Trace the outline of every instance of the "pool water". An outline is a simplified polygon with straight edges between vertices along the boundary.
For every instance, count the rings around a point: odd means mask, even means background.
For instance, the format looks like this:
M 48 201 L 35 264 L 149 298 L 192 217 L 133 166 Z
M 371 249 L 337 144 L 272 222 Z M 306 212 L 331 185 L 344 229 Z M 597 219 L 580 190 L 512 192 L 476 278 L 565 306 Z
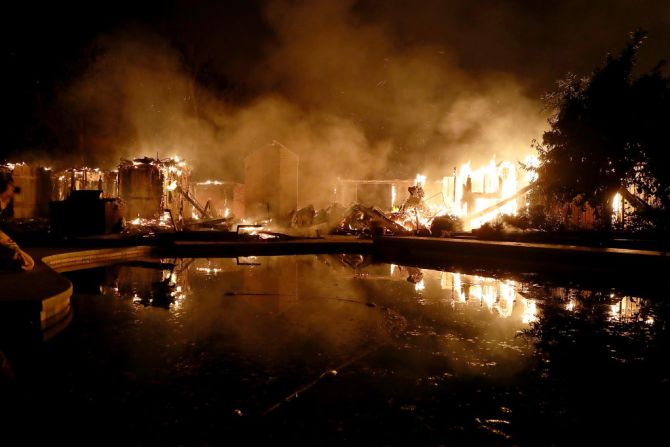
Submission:
M 61 333 L 44 343 L 26 343 L 6 337 L 0 341 L 3 363 L 1 382 L 7 427 L 21 428 L 27 441 L 37 435 L 120 445 L 220 445 L 236 440 L 309 444 L 371 443 L 379 445 L 549 445 L 644 443 L 665 434 L 670 371 L 667 365 L 670 304 L 645 286 L 643 295 L 615 290 L 604 286 L 557 283 L 531 275 L 515 277 L 490 271 L 441 271 L 384 263 L 362 255 L 293 256 L 203 259 L 152 259 L 69 273 L 75 289 L 72 323 Z

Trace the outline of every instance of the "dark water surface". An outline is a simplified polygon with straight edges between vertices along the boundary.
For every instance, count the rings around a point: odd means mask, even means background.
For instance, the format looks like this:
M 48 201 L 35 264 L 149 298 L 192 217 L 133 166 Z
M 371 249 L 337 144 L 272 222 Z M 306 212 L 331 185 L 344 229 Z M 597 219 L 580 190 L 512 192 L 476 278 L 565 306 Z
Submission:
M 6 336 L 0 340 L 3 365 L 0 383 L 3 399 L 2 424 L 21 433 L 22 444 L 47 435 L 64 442 L 90 441 L 91 445 L 215 445 L 263 442 L 305 444 L 363 443 L 375 445 L 500 445 L 663 444 L 670 411 L 669 325 L 670 309 L 666 296 L 653 296 L 648 284 L 665 278 L 639 278 L 647 286 L 643 297 L 601 286 L 555 283 L 529 275 L 522 280 L 486 272 L 448 272 L 377 263 L 357 254 L 219 259 L 157 259 L 69 273 L 75 287 L 72 322 L 59 334 L 46 342 L 28 343 Z

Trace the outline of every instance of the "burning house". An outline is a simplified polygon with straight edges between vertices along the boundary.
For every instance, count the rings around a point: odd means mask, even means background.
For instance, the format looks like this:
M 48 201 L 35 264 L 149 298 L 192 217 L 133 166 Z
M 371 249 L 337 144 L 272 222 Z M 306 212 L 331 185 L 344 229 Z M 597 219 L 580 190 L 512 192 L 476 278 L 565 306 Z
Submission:
M 473 170 L 469 162 L 462 165 L 458 172 L 455 167 L 452 175 L 443 178 L 443 195 L 446 212 L 464 218 L 465 228 L 477 228 L 501 214 L 515 215 L 521 203 L 518 199 L 522 198 L 529 190 L 529 186 L 532 181 L 530 177 L 523 177 L 517 164 L 511 161 L 496 162 L 492 159 L 488 164 Z
M 469 162 L 463 165 L 460 170 L 454 169 L 452 175 L 444 177 L 440 180 L 428 182 L 426 176 L 418 174 L 414 180 L 340 180 L 338 189 L 340 200 L 344 203 L 355 203 L 358 210 L 368 208 L 367 218 L 362 218 L 359 212 L 348 213 L 338 230 L 345 232 L 360 230 L 361 225 L 369 230 L 370 225 L 361 223 L 367 220 L 375 220 L 387 230 L 400 235 L 398 228 L 393 229 L 388 220 L 392 221 L 406 231 L 414 232 L 427 230 L 435 217 L 450 216 L 460 219 L 465 230 L 476 228 L 502 214 L 515 215 L 525 201 L 521 200 L 530 189 L 534 179 L 527 174 L 523 176 L 517 163 L 506 161 L 497 163 L 492 159 L 488 164 L 473 170 Z M 382 212 L 387 220 L 378 218 Z
M 283 221 L 287 219 L 290 214 L 298 208 L 298 171 L 299 159 L 297 155 L 278 142 L 273 143 L 257 150 L 245 158 L 245 216 L 250 219 Z

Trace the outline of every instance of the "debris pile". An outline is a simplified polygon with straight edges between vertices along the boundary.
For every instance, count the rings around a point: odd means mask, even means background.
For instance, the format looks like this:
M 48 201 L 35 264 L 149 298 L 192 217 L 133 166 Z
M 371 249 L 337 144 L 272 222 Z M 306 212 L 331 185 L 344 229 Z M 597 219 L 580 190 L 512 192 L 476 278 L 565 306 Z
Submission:
M 434 216 L 430 209 L 425 202 L 425 192 L 421 185 L 417 184 L 408 188 L 409 195 L 397 212 L 391 213 L 390 218 L 407 230 L 414 232 L 427 232 L 430 234 L 429 228 Z
M 367 207 L 359 204 L 355 204 L 345 213 L 340 223 L 332 232 L 333 234 L 348 235 L 408 235 L 412 232 L 387 216 L 383 211 L 376 207 Z

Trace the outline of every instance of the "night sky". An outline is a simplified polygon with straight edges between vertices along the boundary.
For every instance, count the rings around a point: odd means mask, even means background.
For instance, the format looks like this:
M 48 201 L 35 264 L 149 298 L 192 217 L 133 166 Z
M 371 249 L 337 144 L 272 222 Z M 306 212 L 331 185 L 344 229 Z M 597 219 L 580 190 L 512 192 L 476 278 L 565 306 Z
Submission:
M 545 122 L 539 96 L 552 89 L 556 79 L 570 72 L 586 74 L 602 61 L 608 51 L 619 51 L 631 31 L 640 26 L 650 32 L 641 56 L 639 69 L 647 69 L 670 54 L 670 5 L 667 1 L 641 0 L 534 2 L 512 1 L 364 0 L 360 1 L 191 1 L 135 2 L 119 0 L 85 3 L 26 1 L 3 7 L 0 45 L 3 87 L 1 158 L 15 158 L 32 154 L 75 157 L 76 163 L 109 162 L 139 149 L 183 147 L 197 157 L 218 152 L 228 156 L 273 139 L 280 139 L 308 160 L 310 151 L 336 156 L 340 146 L 356 146 L 347 162 L 380 158 L 393 162 L 362 171 L 363 176 L 409 163 L 415 153 L 421 166 L 424 154 L 450 164 L 464 153 L 507 152 L 493 147 L 503 137 L 517 145 L 541 134 L 538 122 Z M 518 117 L 514 121 L 533 121 L 524 135 L 505 136 L 508 124 L 495 125 L 496 139 L 486 135 L 492 114 Z M 162 85 L 169 85 L 165 91 L 156 90 L 156 110 L 143 108 L 143 101 L 154 102 L 136 94 L 137 89 Z M 274 129 L 259 133 L 249 117 L 262 114 Z M 153 112 L 166 114 L 171 109 L 169 120 L 145 122 L 144 117 Z M 190 104 L 185 108 L 164 101 L 172 94 Z M 195 121 L 177 136 L 174 124 Z M 172 134 L 160 140 L 161 129 L 169 129 Z M 224 175 L 237 176 L 232 168 Z M 454 121 L 472 115 L 463 123 Z

